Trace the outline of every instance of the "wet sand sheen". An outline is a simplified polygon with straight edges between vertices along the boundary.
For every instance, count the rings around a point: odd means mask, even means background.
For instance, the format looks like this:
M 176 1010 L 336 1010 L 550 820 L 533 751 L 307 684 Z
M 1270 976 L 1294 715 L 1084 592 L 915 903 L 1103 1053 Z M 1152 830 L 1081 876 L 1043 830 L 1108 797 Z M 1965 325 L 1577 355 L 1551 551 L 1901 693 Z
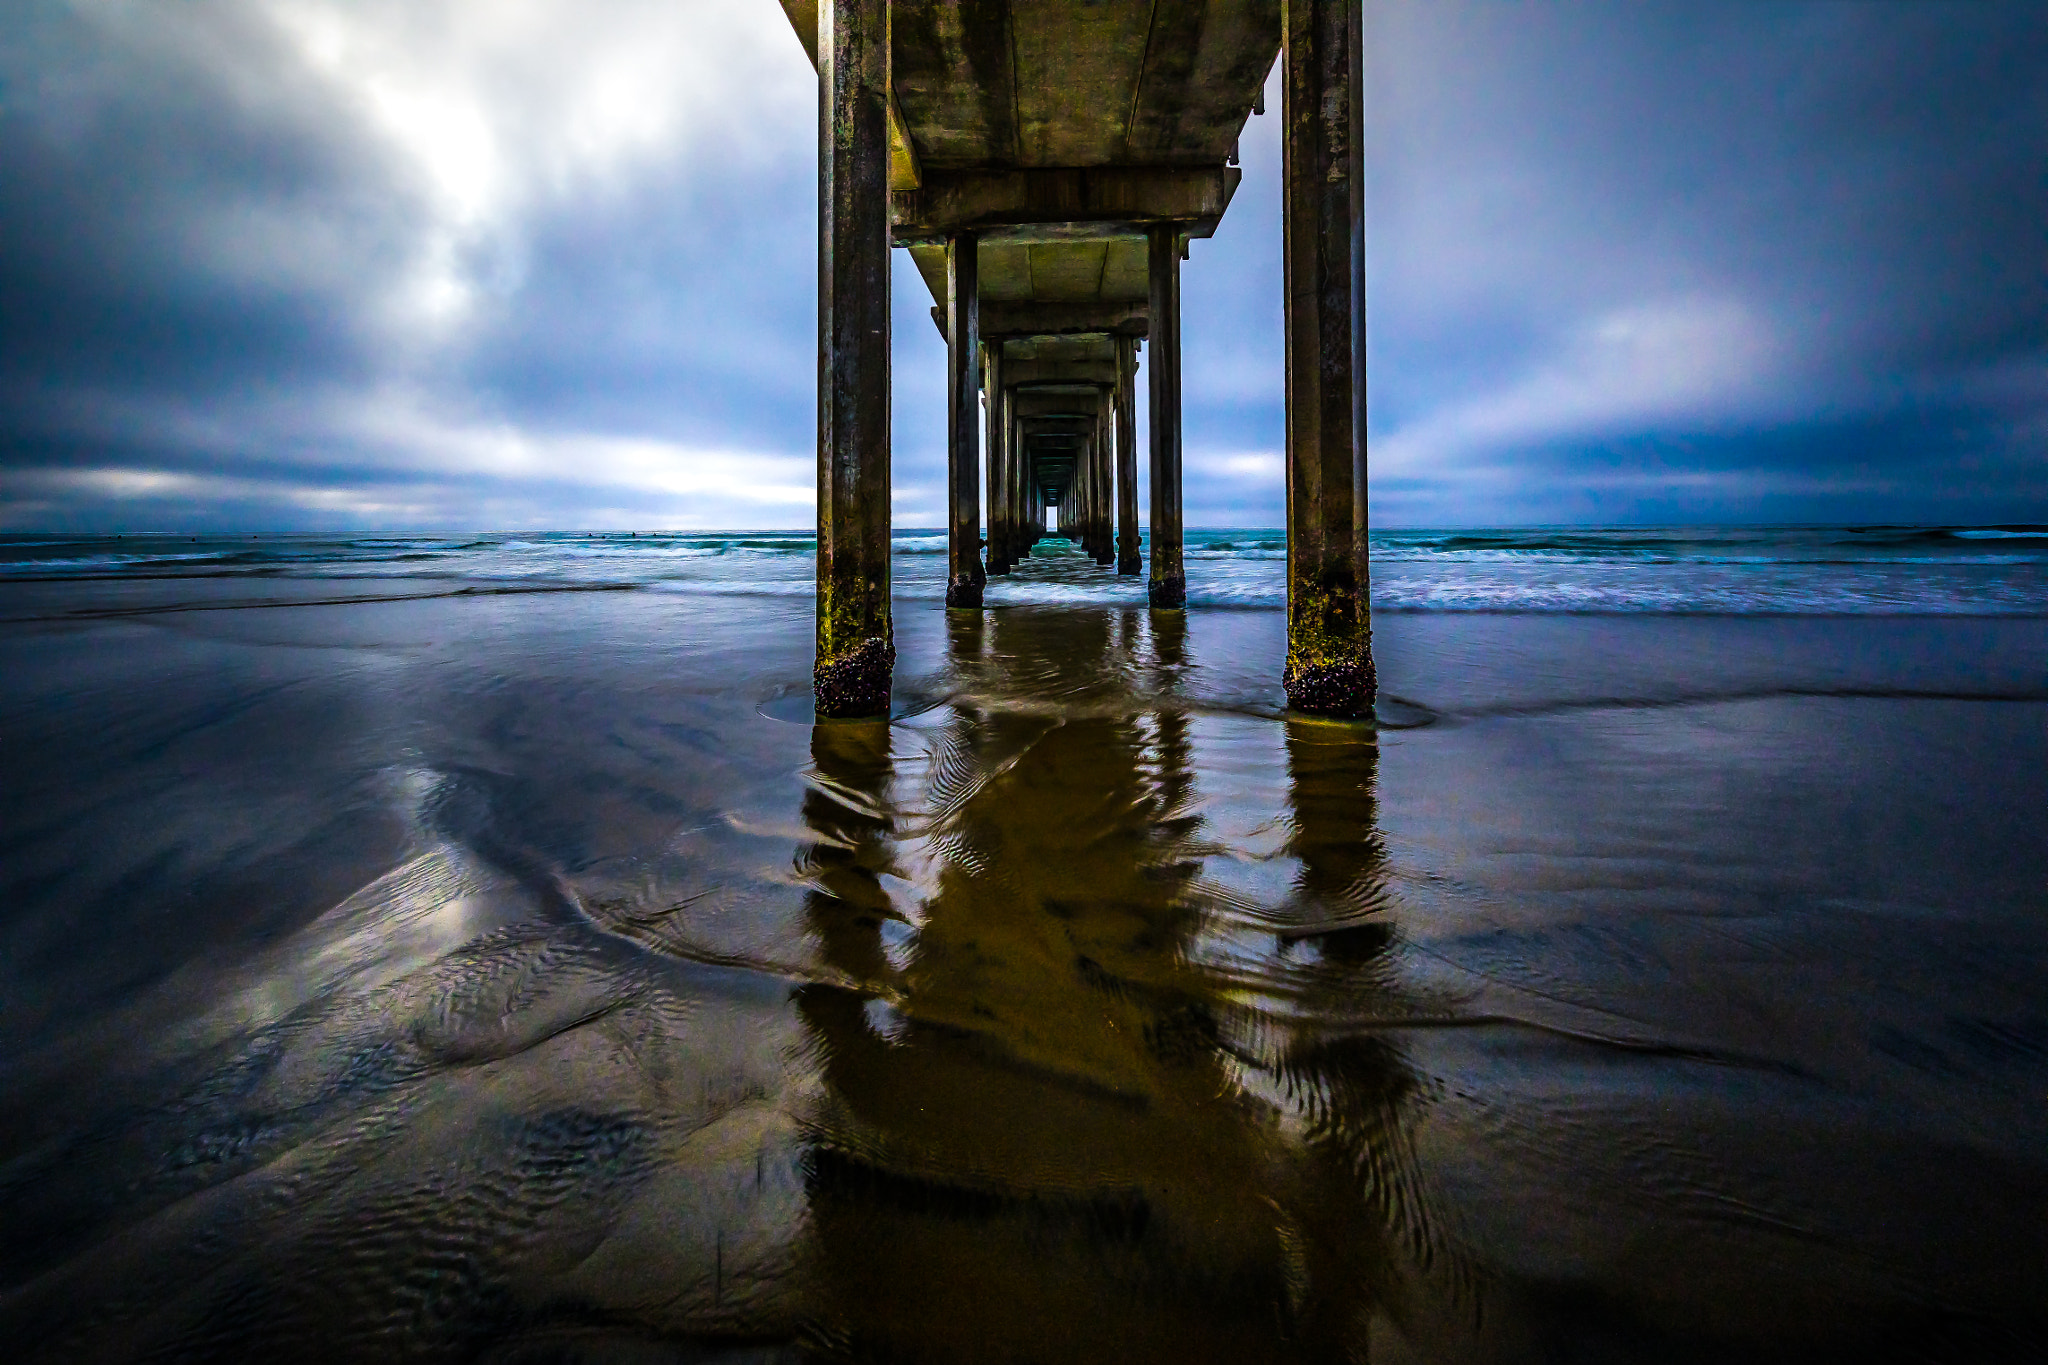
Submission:
M 2030 1358 L 2043 1327 L 2048 936 L 2036 815 L 2048 793 L 2042 622 L 1391 618 L 1380 626 L 1381 670 L 1415 728 L 1371 730 L 1277 716 L 1277 611 L 902 610 L 896 720 L 811 726 L 795 690 L 809 670 L 805 605 L 608 595 L 424 600 L 7 628 L 9 899 L 0 1320 L 41 1357 L 808 1358 L 902 1361 Z

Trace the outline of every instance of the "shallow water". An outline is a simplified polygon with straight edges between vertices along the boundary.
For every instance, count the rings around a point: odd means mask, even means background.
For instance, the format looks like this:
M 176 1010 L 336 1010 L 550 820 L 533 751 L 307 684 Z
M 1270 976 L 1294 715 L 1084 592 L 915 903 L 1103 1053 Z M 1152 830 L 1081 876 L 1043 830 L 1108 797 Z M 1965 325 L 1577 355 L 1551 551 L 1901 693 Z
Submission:
M 1371 535 L 1374 607 L 1378 612 L 1441 612 L 2035 616 L 2048 614 L 2048 525 L 1996 527 L 1528 528 L 1450 531 L 1380 530 Z M 607 588 L 722 595 L 810 597 L 815 539 L 805 532 L 503 533 L 388 538 L 305 535 L 54 537 L 0 536 L 0 581 L 234 582 L 273 593 L 286 584 L 323 585 L 330 596 Z M 1191 606 L 1277 607 L 1285 604 L 1285 534 L 1275 529 L 1191 530 L 1185 535 Z M 1144 606 L 1144 582 L 1102 574 L 1062 540 L 1052 539 L 1027 561 L 1030 571 L 989 581 L 989 605 Z M 945 534 L 914 528 L 894 534 L 894 592 L 913 602 L 945 598 Z
M 1697 592 L 1710 563 L 1638 564 L 1663 585 L 1607 612 L 1388 610 L 1375 635 L 1388 702 L 1378 730 L 1285 718 L 1277 678 L 1284 623 L 1269 607 L 1152 617 L 1051 545 L 1005 591 L 1068 602 L 952 615 L 907 592 L 899 603 L 896 713 L 888 723 L 810 723 L 810 602 L 774 589 L 804 557 L 676 585 L 623 551 L 602 574 L 554 566 L 516 583 L 503 540 L 460 567 L 345 584 L 331 548 L 282 567 L 20 569 L 0 604 L 0 1320 L 25 1358 L 809 1359 L 929 1361 L 2035 1359 L 2048 1322 L 2048 842 L 2048 619 L 1964 602 L 1894 615 L 1673 612 L 1640 603 Z M 1495 592 L 1488 561 L 1428 561 Z M 898 582 L 915 589 L 931 556 L 902 555 Z

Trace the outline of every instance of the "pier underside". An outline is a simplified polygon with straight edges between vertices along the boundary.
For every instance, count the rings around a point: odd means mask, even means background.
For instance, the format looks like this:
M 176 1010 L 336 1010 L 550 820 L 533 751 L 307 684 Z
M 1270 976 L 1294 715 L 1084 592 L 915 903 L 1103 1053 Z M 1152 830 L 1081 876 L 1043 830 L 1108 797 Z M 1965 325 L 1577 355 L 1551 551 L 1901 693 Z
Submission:
M 1363 446 L 1348 410 L 1363 384 L 1356 0 L 953 0 L 781 0 L 821 78 L 825 189 L 821 278 L 831 290 L 855 254 L 868 278 L 876 240 L 906 249 L 933 297 L 932 317 L 949 348 L 949 607 L 979 609 L 987 576 L 1008 574 L 1054 526 L 1110 572 L 1147 572 L 1137 518 L 1136 369 L 1143 351 L 1149 416 L 1149 598 L 1155 610 L 1180 610 L 1187 592 L 1181 557 L 1180 267 L 1191 241 L 1211 236 L 1238 189 L 1237 140 L 1286 41 L 1290 597 L 1300 596 L 1286 669 L 1291 702 L 1304 710 L 1363 715 L 1373 700 L 1364 589 Z M 826 689 L 853 641 L 868 673 L 889 657 L 887 540 L 866 523 L 886 516 L 887 413 L 852 436 L 837 415 L 859 383 L 886 381 L 887 317 L 858 337 L 822 328 L 820 398 L 820 714 L 876 714 L 887 702 L 872 680 Z M 864 192 L 857 222 L 828 193 L 850 165 L 886 171 L 886 203 Z M 827 585 L 827 532 L 860 525 L 858 573 L 837 551 Z M 844 297 L 820 309 L 827 320 L 859 306 Z M 873 499 L 880 507 L 847 504 L 856 483 Z M 857 599 L 867 616 L 851 625 L 845 604 Z

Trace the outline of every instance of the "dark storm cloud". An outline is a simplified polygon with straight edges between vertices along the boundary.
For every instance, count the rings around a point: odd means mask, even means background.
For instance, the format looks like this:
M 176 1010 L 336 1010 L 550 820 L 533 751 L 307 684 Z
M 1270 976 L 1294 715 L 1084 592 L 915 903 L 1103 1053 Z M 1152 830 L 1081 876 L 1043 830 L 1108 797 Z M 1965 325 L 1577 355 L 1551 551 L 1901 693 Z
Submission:
M 476 524 L 805 520 L 812 378 L 811 77 L 779 11 L 627 0 L 596 8 L 467 1 L 424 7 L 369 0 L 203 0 L 175 11 L 125 0 L 35 3 L 0 31 L 0 483 L 6 524 Z
M 815 80 L 772 1 L 200 0 L 26 0 L 0 26 L 0 522 L 11 526 L 797 524 L 809 522 L 815 372 Z M 1368 2 L 1374 515 L 1390 521 L 2048 518 L 2048 10 L 2037 3 L 1466 3 Z M 1243 185 L 1223 227 L 1187 263 L 1188 514 L 1194 522 L 1276 523 L 1283 499 L 1277 117 L 1246 126 Z M 941 348 L 913 270 L 897 258 L 897 519 L 938 520 L 943 429 Z
M 392 209 L 346 197 L 374 173 L 345 142 L 322 131 L 319 106 L 258 90 L 231 101 L 203 65 L 130 45 L 134 38 L 61 5 L 31 4 L 10 14 L 0 64 L 0 370 L 17 405 L 28 401 L 21 391 L 105 387 L 125 392 L 157 389 L 199 395 L 254 382 L 278 382 L 345 373 L 357 357 L 346 328 L 347 267 L 390 268 Z M 279 244 L 259 239 L 288 219 L 320 223 L 327 240 L 295 262 L 262 258 Z M 222 36 L 245 44 L 253 72 L 278 65 L 258 35 L 232 24 Z

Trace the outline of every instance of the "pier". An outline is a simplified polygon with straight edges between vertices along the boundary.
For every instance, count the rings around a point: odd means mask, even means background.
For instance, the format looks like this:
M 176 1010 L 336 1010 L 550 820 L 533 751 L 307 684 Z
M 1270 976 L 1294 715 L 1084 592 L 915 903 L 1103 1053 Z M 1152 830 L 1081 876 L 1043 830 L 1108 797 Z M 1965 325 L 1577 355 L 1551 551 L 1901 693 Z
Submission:
M 1108 573 L 1146 575 L 1153 611 L 1184 609 L 1180 273 L 1193 241 L 1211 236 L 1238 191 L 1237 140 L 1277 59 L 1282 65 L 1285 316 L 1288 627 L 1284 679 L 1291 708 L 1335 717 L 1369 715 L 1374 697 L 1366 564 L 1361 4 L 1349 0 L 781 0 L 820 77 L 820 323 L 816 705 L 820 717 L 885 714 L 894 659 L 890 596 L 890 250 L 905 248 L 935 300 L 931 315 L 947 343 L 949 609 L 980 609 L 988 576 L 1009 574 L 1055 526 Z M 1149 555 L 1142 555 L 1137 515 L 1136 384 L 1142 347 L 1148 419 Z

